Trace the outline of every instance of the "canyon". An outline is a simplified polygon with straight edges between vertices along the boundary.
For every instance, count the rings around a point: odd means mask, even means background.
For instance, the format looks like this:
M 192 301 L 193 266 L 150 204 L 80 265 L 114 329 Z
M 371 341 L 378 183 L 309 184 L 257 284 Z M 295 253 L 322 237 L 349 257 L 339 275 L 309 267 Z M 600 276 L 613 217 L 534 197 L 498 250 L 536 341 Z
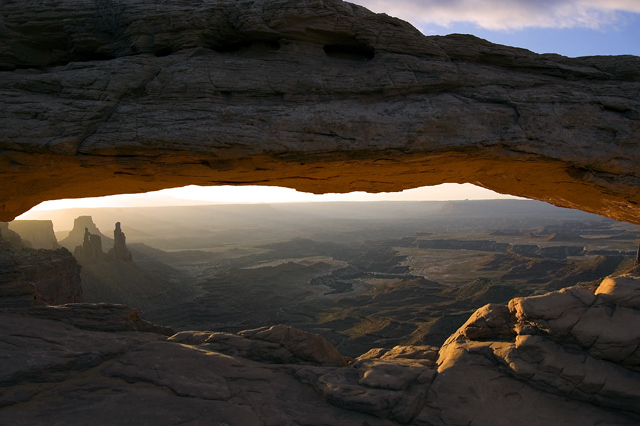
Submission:
M 256 184 L 285 186 L 311 192 L 391 191 L 446 182 L 467 182 L 640 225 L 640 58 L 631 56 L 567 58 L 496 45 L 471 36 L 426 37 L 403 21 L 336 0 L 181 1 L 56 0 L 52 3 L 4 0 L 0 5 L 0 181 L 0 220 L 10 220 L 44 200 L 139 192 L 184 185 Z M 147 322 L 134 307 L 82 302 L 80 290 L 69 287 L 64 292 L 37 290 L 37 281 L 51 289 L 48 270 L 76 277 L 78 265 L 66 249 L 17 248 L 3 240 L 0 244 L 0 326 L 0 421 L 11 425 L 77 424 L 376 425 L 637 425 L 640 419 L 639 269 L 619 270 L 596 285 L 580 285 L 480 307 L 439 347 L 416 344 L 377 348 L 355 357 L 344 357 L 323 336 L 281 325 L 236 331 L 176 330 Z M 117 233 L 116 261 L 129 263 Z M 536 255 L 536 247 L 520 247 L 518 255 Z M 19 241 L 15 231 L 1 227 L 8 240 Z M 488 241 L 475 248 L 495 249 L 499 241 Z M 43 265 L 33 260 L 32 253 L 49 258 Z M 427 250 L 432 242 L 418 242 L 418 249 Z

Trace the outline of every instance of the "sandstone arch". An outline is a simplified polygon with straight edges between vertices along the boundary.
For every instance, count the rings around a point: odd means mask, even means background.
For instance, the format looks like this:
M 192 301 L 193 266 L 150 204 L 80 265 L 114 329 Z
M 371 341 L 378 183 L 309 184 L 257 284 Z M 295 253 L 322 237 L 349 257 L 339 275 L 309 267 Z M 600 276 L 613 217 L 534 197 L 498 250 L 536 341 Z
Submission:
M 445 182 L 471 182 L 505 193 L 524 196 L 640 224 L 640 58 L 631 56 L 570 58 L 496 45 L 470 36 L 425 37 L 408 23 L 336 0 L 305 1 L 275 0 L 196 2 L 185 1 L 56 0 L 53 5 L 27 0 L 0 3 L 0 179 L 0 220 L 9 220 L 43 200 L 147 191 L 183 185 L 250 184 L 279 185 L 313 192 L 390 191 Z

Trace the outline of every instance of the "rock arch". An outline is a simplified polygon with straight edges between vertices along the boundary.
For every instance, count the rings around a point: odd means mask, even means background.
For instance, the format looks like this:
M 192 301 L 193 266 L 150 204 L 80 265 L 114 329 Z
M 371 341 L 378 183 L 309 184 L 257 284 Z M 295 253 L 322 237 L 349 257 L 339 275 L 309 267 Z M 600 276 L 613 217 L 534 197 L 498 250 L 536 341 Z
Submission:
M 0 220 L 9 220 L 45 199 L 140 192 L 184 185 L 250 184 L 279 185 L 312 192 L 391 191 L 446 182 L 469 182 L 500 191 L 640 224 L 640 58 L 631 56 L 568 58 L 497 45 L 466 35 L 426 37 L 403 21 L 337 0 L 306 1 L 274 0 L 200 2 L 168 1 L 58 0 L 55 8 L 35 0 L 3 3 L 0 12 L 0 179 Z

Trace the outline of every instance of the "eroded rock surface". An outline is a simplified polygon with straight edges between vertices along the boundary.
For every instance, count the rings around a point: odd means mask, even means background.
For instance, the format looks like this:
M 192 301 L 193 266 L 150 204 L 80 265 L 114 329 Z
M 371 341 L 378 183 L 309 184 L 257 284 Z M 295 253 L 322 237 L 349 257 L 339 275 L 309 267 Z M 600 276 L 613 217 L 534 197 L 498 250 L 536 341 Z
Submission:
M 296 378 L 295 371 L 300 365 L 277 365 L 261 363 L 237 356 L 230 356 L 198 346 L 178 343 L 156 333 L 133 331 L 88 331 L 60 321 L 0 312 L 0 346 L 3 359 L 0 365 L 0 423 L 18 425 L 81 424 L 92 425 L 169 425 L 190 424 L 194 425 L 271 426 L 303 424 L 309 425 L 390 426 L 397 423 L 368 414 L 342 408 L 324 402 L 316 392 Z
M 442 347 L 438 361 L 438 375 L 432 387 L 428 405 L 442 410 L 439 415 L 444 424 L 466 424 L 470 422 L 482 424 L 509 424 L 528 417 L 531 424 L 636 424 L 640 419 L 640 374 L 638 353 L 640 316 L 640 303 L 632 296 L 640 291 L 640 277 L 629 275 L 604 280 L 595 292 L 585 288 L 573 287 L 539 296 L 513 299 L 508 306 L 488 305 L 476 312 Z
M 322 337 L 281 325 L 235 333 L 184 331 L 168 337 L 170 330 L 145 323 L 134 309 L 119 305 L 74 304 L 58 307 L 0 310 L 0 347 L 3 359 L 0 365 L 0 422 L 4 424 L 122 424 L 128 422 L 159 425 L 198 424 L 259 425 L 414 425 L 419 426 L 514 425 L 637 425 L 640 420 L 640 374 L 637 353 L 640 278 L 631 274 L 605 280 L 596 291 L 575 287 L 539 296 L 513 299 L 508 306 L 490 304 L 477 311 L 440 349 L 428 346 L 402 346 L 374 349 L 348 364 Z
M 276 0 L 197 2 L 101 1 L 60 0 L 54 8 L 35 0 L 2 3 L 0 11 L 0 92 L 3 101 L 0 116 L 0 179 L 11 184 L 0 188 L 0 219 L 6 220 L 46 199 L 145 191 L 189 184 L 257 184 L 286 186 L 312 192 L 391 191 L 446 182 L 471 182 L 497 190 L 639 223 L 640 58 L 630 56 L 569 58 L 495 45 L 471 36 L 426 37 L 403 21 L 337 0 L 305 1 Z
M 202 332 L 185 331 L 172 336 L 169 340 L 178 343 L 197 345 L 208 350 L 212 350 L 261 362 L 284 364 L 307 364 L 320 366 L 339 367 L 346 365 L 347 361 L 324 337 L 283 325 L 275 326 L 243 331 L 237 334 L 218 332 Z

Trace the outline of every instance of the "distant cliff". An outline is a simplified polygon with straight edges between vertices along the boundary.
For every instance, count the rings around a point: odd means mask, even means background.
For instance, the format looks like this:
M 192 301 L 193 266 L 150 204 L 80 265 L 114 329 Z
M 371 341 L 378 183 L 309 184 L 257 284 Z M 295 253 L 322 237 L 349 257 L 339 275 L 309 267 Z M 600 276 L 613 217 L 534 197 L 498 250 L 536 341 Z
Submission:
M 52 220 L 17 220 L 9 223 L 8 225 L 9 229 L 19 234 L 23 241 L 29 241 L 29 247 L 36 249 L 43 249 L 54 250 L 60 248 L 60 247 L 55 236 L 53 224 Z
M 15 248 L 30 247 L 29 242 L 23 241 L 20 235 L 14 231 L 8 228 L 8 222 L 0 222 L 0 240 L 3 240 L 8 243 Z
M 101 239 L 102 245 L 103 243 L 107 249 L 113 246 L 113 240 L 107 237 L 103 234 L 101 232 L 94 223 L 91 216 L 79 216 L 74 221 L 74 226 L 67 237 L 62 240 L 58 243 L 72 252 L 77 246 L 83 245 L 85 238 L 85 229 L 91 234 L 99 236 Z

